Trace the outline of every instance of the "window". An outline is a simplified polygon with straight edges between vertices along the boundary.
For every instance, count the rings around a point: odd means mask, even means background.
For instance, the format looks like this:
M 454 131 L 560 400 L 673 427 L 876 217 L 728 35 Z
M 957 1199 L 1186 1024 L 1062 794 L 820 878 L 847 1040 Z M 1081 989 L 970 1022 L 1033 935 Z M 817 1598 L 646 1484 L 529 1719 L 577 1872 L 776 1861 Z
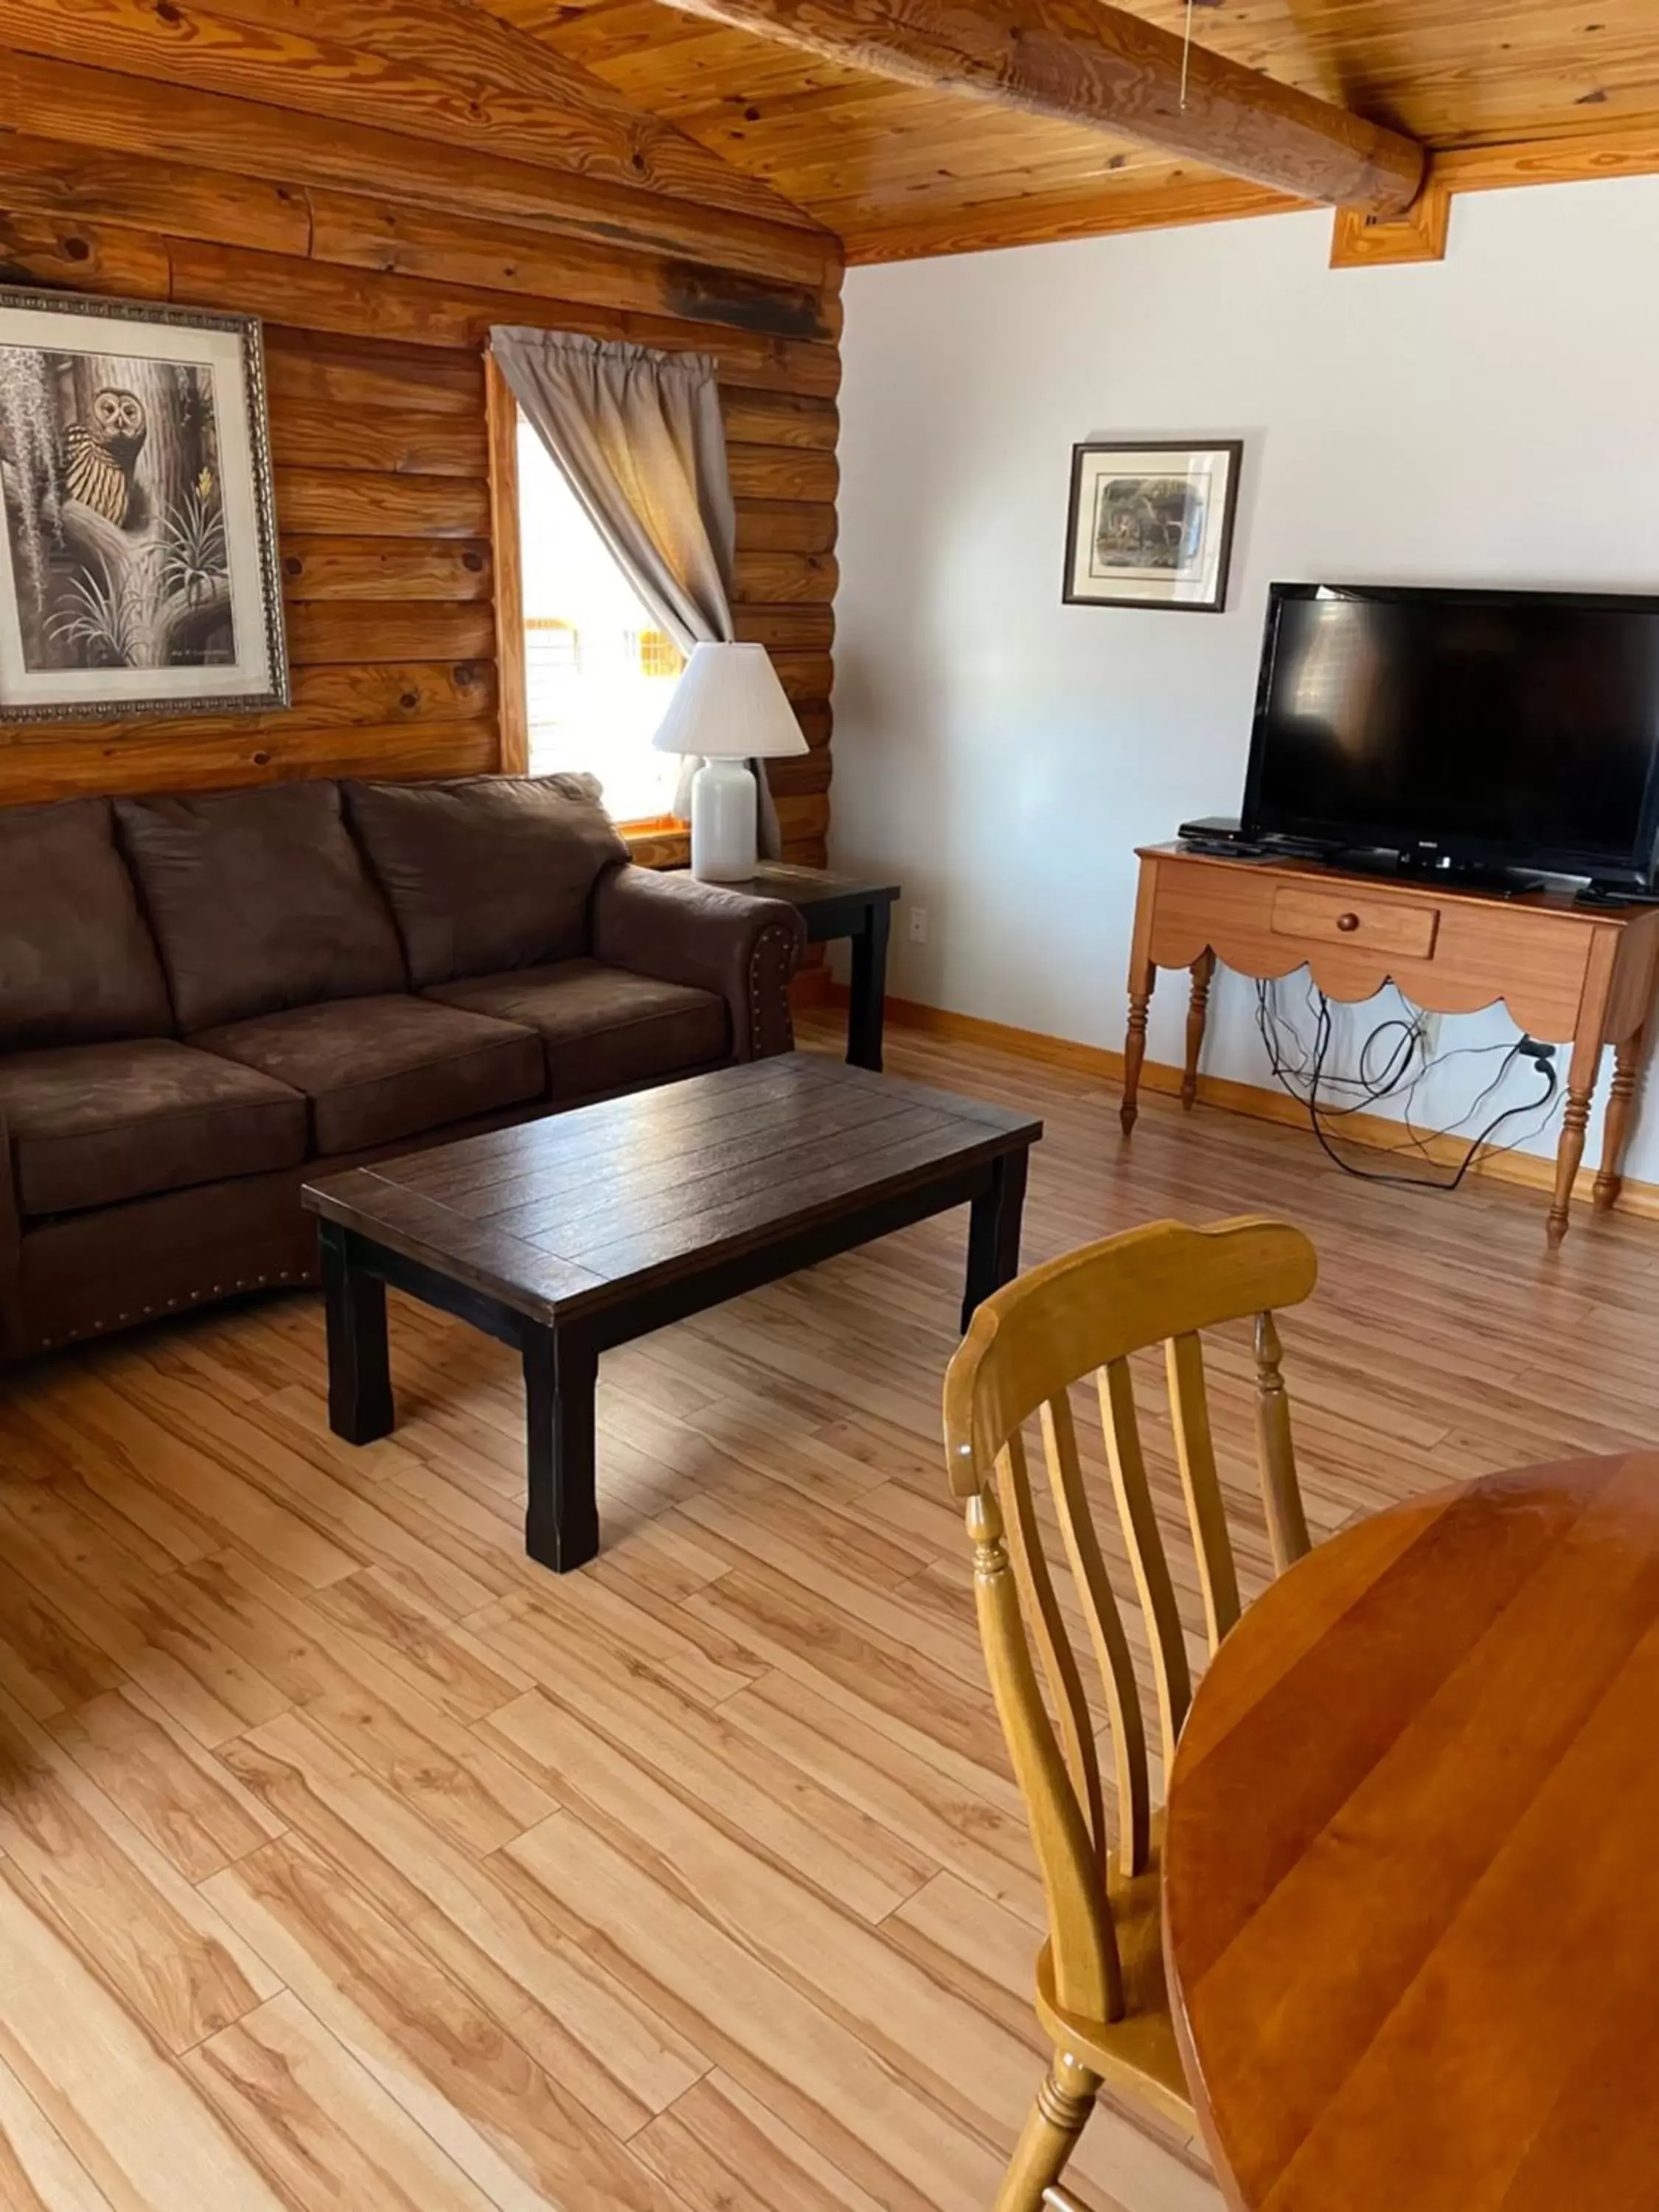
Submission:
M 672 639 L 656 626 L 533 429 L 520 420 L 518 438 L 529 756 L 532 773 L 581 769 L 599 776 L 609 812 L 620 823 L 658 822 L 669 812 L 681 764 L 678 757 L 654 752 L 651 743 L 684 661 Z

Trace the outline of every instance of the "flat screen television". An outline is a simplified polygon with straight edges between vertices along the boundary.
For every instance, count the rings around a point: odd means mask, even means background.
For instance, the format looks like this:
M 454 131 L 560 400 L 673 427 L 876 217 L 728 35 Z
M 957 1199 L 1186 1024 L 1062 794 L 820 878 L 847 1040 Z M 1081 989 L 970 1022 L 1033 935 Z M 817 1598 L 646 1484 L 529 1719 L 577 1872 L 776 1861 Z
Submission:
M 1244 835 L 1396 852 L 1419 865 L 1536 869 L 1627 885 L 1650 883 L 1659 835 L 1659 597 L 1276 583 L 1271 588 L 1242 823 Z

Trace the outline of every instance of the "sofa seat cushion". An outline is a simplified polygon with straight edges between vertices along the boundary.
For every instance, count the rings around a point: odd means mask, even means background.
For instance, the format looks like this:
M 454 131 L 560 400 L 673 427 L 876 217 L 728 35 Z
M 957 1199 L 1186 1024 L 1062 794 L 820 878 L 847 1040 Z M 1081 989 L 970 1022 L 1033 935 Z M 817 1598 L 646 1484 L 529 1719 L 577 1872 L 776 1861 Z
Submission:
M 35 1217 L 85 1210 L 180 1188 L 293 1166 L 306 1156 L 306 1103 L 295 1091 L 263 1073 L 168 1040 L 142 1039 L 27 1052 L 0 1059 L 0 1112 L 9 1130 L 17 1200 L 23 1213 Z
M 728 1058 L 732 1051 L 729 1014 L 724 998 L 710 992 L 617 968 L 585 957 L 439 987 L 427 995 L 447 1005 L 526 1025 L 539 1032 L 546 1056 L 548 1095 L 554 1103 L 594 1097 L 702 1067 Z
M 329 1002 L 266 1016 L 203 1032 L 193 1042 L 290 1086 L 310 1101 L 312 1148 L 319 1155 L 337 1155 L 385 1144 L 533 1098 L 544 1086 L 538 1039 L 526 1028 L 403 994 Z

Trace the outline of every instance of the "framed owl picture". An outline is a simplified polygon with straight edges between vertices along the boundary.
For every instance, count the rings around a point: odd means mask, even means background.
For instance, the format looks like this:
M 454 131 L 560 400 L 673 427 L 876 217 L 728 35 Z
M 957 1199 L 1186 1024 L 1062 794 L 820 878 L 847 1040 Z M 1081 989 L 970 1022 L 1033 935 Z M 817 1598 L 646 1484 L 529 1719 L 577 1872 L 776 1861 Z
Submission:
M 0 287 L 0 723 L 215 714 L 285 707 L 289 697 L 277 557 L 260 325 L 256 319 Z

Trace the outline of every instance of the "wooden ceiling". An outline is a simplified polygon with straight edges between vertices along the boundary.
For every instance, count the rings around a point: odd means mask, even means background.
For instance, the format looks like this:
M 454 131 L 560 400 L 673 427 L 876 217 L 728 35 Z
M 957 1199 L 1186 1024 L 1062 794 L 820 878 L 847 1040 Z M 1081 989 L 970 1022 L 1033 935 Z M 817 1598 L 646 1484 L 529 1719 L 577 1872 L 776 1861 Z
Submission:
M 699 140 L 732 167 L 764 180 L 845 238 L 850 259 L 866 261 L 1283 206 L 1273 193 L 1085 128 L 994 106 L 956 93 L 918 90 L 642 0 L 487 0 L 494 12 Z M 1659 0 L 1195 0 L 1195 38 L 1215 52 L 1443 149 L 1608 137 L 1639 123 L 1659 130 Z M 1185 0 L 1124 0 L 1136 14 L 1176 32 L 1185 21 Z

